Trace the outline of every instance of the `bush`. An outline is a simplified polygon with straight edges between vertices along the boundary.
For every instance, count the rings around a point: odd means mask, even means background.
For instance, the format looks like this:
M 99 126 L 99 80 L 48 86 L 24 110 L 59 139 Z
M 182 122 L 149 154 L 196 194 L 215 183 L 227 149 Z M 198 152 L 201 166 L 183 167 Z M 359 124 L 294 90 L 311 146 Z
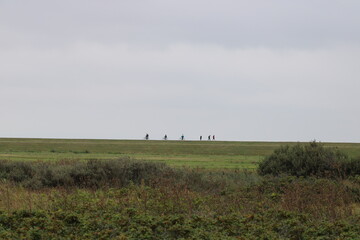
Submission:
M 116 160 L 96 160 L 82 161 L 60 162 L 32 162 L 10 161 L 0 161 L 0 179 L 6 180 L 14 183 L 21 184 L 22 186 L 36 189 L 46 187 L 59 187 L 63 186 L 70 187 L 85 187 L 96 188 L 106 186 L 115 186 L 120 187 L 125 186 L 131 183 L 140 184 L 143 180 L 146 184 L 152 179 L 162 175 L 171 169 L 165 165 L 160 163 L 143 162 L 139 161 L 132 161 L 128 159 L 120 159 Z
M 295 176 L 302 176 L 306 177 L 310 176 L 323 177 L 345 177 L 343 176 L 358 174 L 360 167 L 360 161 L 350 160 L 348 156 L 340 151 L 336 148 L 327 148 L 323 146 L 323 144 L 314 141 L 304 145 L 299 143 L 293 146 L 285 145 L 274 151 L 274 153 L 259 163 L 258 174 L 263 175 L 270 174 L 275 176 L 285 174 Z M 353 167 L 357 167 L 357 171 L 353 169 Z
M 85 161 L 58 161 L 54 162 L 46 161 L 30 162 L 0 160 L 0 180 L 5 180 L 22 186 L 28 188 L 36 189 L 54 187 L 71 187 L 90 188 L 113 187 L 123 187 L 132 183 L 137 185 L 142 184 L 153 186 L 167 184 L 189 189 L 196 191 L 217 192 L 224 191 L 225 186 L 233 188 L 238 185 L 247 185 L 252 183 L 258 181 L 258 174 L 245 171 L 226 171 L 216 172 L 197 169 L 190 169 L 184 168 L 174 169 L 162 163 L 138 161 L 125 158 L 114 160 L 96 160 L 96 159 Z
M 344 167 L 345 171 L 348 176 L 356 176 L 360 177 L 360 158 L 356 158 L 358 159 L 353 159 L 344 163 Z

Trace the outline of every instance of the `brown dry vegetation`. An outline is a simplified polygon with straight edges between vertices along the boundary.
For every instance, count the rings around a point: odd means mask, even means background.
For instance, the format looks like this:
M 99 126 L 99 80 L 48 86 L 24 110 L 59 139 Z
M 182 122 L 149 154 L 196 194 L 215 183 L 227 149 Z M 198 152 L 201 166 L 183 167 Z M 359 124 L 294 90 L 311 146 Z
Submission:
M 124 185 L 94 185 L 91 179 L 85 178 L 81 181 L 90 181 L 79 185 L 50 187 L 42 186 L 36 189 L 24 187 L 21 183 L 3 179 L 0 185 L 0 231 L 0 237 L 14 239 L 20 238 L 37 239 L 60 238 L 59 236 L 78 239 L 96 238 L 101 239 L 117 238 L 130 239 L 263 239 L 311 239 L 321 236 L 325 239 L 357 239 L 360 233 L 360 217 L 358 213 L 360 193 L 360 182 L 358 178 L 340 179 L 328 179 L 285 177 L 260 177 L 251 172 L 212 172 L 188 169 L 176 170 L 166 168 L 156 169 L 155 165 L 152 171 L 162 174 L 139 173 L 141 181 L 135 182 L 130 181 Z

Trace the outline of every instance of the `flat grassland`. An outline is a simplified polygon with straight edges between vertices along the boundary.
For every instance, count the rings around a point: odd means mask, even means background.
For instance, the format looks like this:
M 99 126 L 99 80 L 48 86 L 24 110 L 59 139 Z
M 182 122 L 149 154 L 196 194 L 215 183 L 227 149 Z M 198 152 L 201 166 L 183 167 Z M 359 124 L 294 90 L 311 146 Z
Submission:
M 100 140 L 78 139 L 39 139 L 17 138 L 0 138 L 0 159 L 11 160 L 29 160 L 33 161 L 42 160 L 77 160 L 100 159 L 114 159 L 126 157 L 133 159 L 150 161 L 163 162 L 171 166 L 177 167 L 184 166 L 198 168 L 221 169 L 255 169 L 259 161 L 273 152 L 273 150 L 284 144 L 297 144 L 294 142 L 241 142 L 219 141 L 188 141 L 126 140 Z M 360 143 L 323 143 L 328 147 L 337 147 L 346 153 L 351 157 L 360 157 Z

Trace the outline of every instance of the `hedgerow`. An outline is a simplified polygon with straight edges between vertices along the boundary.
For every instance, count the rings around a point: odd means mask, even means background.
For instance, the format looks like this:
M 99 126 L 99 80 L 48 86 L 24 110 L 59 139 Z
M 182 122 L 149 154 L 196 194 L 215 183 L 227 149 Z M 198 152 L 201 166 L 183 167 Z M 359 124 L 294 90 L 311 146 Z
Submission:
M 250 184 L 259 180 L 256 173 L 247 171 L 203 171 L 195 169 L 189 169 L 183 168 L 175 169 L 161 163 L 132 160 L 125 158 L 124 159 L 108 160 L 70 161 L 59 161 L 55 162 L 45 161 L 12 161 L 0 160 L 0 180 L 7 181 L 27 188 L 36 189 L 55 187 L 101 188 L 104 187 L 123 187 L 131 184 L 140 184 L 153 185 L 166 183 L 181 185 L 197 191 L 209 191 L 216 192 L 223 191 L 225 186 L 230 187 L 239 184 Z
M 139 161 L 132 161 L 128 159 L 108 160 L 94 160 L 85 161 L 40 162 L 10 161 L 0 161 L 0 179 L 7 180 L 26 187 L 37 189 L 47 187 L 84 187 L 95 188 L 109 186 L 115 186 L 119 187 L 128 185 L 130 182 L 138 184 L 142 181 L 146 182 L 163 174 L 171 169 L 164 164 Z

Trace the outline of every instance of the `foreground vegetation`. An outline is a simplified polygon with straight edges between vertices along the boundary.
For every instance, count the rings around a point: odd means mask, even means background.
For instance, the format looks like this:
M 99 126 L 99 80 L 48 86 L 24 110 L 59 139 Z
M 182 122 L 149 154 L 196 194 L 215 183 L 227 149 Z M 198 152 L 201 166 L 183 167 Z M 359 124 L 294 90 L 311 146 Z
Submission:
M 360 229 L 360 217 L 352 212 L 351 200 L 335 195 L 327 201 L 323 199 L 329 195 L 325 191 L 315 194 L 311 191 L 321 188 L 321 183 L 314 182 L 304 186 L 293 183 L 303 194 L 309 193 L 314 199 L 301 200 L 303 197 L 288 189 L 277 192 L 263 193 L 261 184 L 250 191 L 237 189 L 230 192 L 219 194 L 213 194 L 191 191 L 185 188 L 165 186 L 150 187 L 143 185 L 137 186 L 133 185 L 120 189 L 96 190 L 68 190 L 62 189 L 44 190 L 36 193 L 23 189 L 12 188 L 8 196 L 10 203 L 5 211 L 0 213 L 0 238 L 5 239 L 160 239 L 359 239 Z M 334 191 L 342 188 L 331 183 L 327 183 L 327 190 Z
M 0 239 L 279 239 L 360 239 L 360 162 L 357 154 L 358 148 L 357 144 L 342 145 L 336 150 L 331 145 L 318 143 L 302 144 L 293 143 L 277 148 L 275 143 L 180 142 L 150 141 L 58 140 L 44 140 L 28 139 L 16 141 L 12 139 L 0 141 L 0 180 Z M 145 161 L 133 160 L 134 156 L 144 156 Z M 201 163 L 209 168 L 193 168 Z M 179 167 L 191 162 L 195 158 L 195 163 L 185 167 Z M 253 170 L 260 161 L 258 172 Z M 176 159 L 177 164 L 171 163 L 171 159 Z M 164 163 L 170 161 L 171 166 Z
M 119 159 L 105 161 L 95 160 L 87 162 L 82 161 L 52 162 L 0 162 L 0 171 L 2 182 L 0 186 L 0 239 L 7 239 L 359 239 L 360 233 L 360 177 L 338 179 L 259 176 L 254 172 L 233 170 L 229 171 L 211 171 L 195 169 L 174 169 L 162 164 Z

